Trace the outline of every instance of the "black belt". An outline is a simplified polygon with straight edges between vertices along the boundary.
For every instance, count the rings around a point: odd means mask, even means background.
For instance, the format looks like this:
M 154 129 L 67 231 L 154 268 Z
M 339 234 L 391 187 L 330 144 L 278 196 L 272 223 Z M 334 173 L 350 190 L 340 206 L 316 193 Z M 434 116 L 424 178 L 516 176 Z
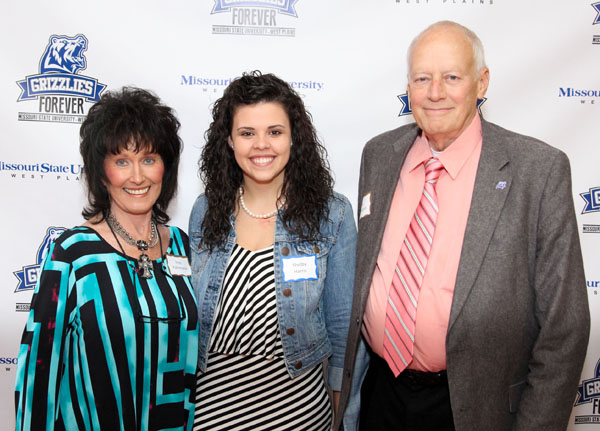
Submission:
M 424 386 L 436 386 L 444 384 L 447 384 L 447 374 L 446 369 L 438 372 L 428 372 L 406 369 L 397 377 L 410 384 L 416 384 Z

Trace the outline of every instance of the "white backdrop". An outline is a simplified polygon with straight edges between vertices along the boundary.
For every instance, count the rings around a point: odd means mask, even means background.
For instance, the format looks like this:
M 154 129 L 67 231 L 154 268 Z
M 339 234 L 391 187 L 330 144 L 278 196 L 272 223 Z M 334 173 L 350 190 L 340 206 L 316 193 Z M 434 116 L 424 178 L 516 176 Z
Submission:
M 598 338 L 600 271 L 600 176 L 597 169 L 600 152 L 597 128 L 600 109 L 600 24 L 600 2 L 564 0 L 376 0 L 230 0 L 118 1 L 90 2 L 33 0 L 28 2 L 3 2 L 0 6 L 0 43 L 4 67 L 0 71 L 0 191 L 1 195 L 0 234 L 2 245 L 0 264 L 0 429 L 14 429 L 13 389 L 19 344 L 43 243 L 56 227 L 71 227 L 82 223 L 80 213 L 85 200 L 80 173 L 78 126 L 95 96 L 59 83 L 85 82 L 96 87 L 96 92 L 132 85 L 151 89 L 178 112 L 185 149 L 180 168 L 180 190 L 171 208 L 172 223 L 186 229 L 189 211 L 202 186 L 197 175 L 197 161 L 210 118 L 210 107 L 230 80 L 245 71 L 256 69 L 276 74 L 294 84 L 314 117 L 315 124 L 328 152 L 338 191 L 347 195 L 355 205 L 361 148 L 370 137 L 413 120 L 411 116 L 399 116 L 403 106 L 398 96 L 405 93 L 406 79 L 405 51 L 412 37 L 426 26 L 441 19 L 453 19 L 473 29 L 483 40 L 492 81 L 482 111 L 485 118 L 509 129 L 540 138 L 568 153 L 573 168 L 573 194 L 578 214 L 592 316 L 591 342 L 582 376 L 582 395 L 573 411 L 569 429 L 590 430 L 600 423 L 600 345 Z M 66 62 L 72 69 L 51 76 L 65 79 L 49 80 L 53 71 L 42 73 L 42 59 L 47 47 L 60 48 L 61 39 L 76 50 L 57 50 L 61 59 L 84 59 L 86 63 Z

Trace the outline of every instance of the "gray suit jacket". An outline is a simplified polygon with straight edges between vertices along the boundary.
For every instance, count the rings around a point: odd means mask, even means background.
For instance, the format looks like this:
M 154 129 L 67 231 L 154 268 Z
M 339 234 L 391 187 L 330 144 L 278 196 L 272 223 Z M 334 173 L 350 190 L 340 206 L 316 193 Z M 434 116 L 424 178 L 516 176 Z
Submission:
M 569 161 L 564 153 L 535 139 L 517 134 L 482 120 L 483 142 L 455 287 L 446 340 L 448 381 L 456 431 L 486 430 L 564 431 L 567 425 L 587 348 L 589 332 L 589 310 L 577 226 L 573 205 Z M 378 135 L 365 146 L 362 158 L 359 187 L 359 209 L 364 195 L 371 193 L 370 215 L 359 218 L 354 304 L 348 342 L 340 407 L 342 414 L 346 405 L 354 372 L 363 372 L 354 368 L 365 306 L 391 202 L 405 156 L 420 131 L 415 123 Z

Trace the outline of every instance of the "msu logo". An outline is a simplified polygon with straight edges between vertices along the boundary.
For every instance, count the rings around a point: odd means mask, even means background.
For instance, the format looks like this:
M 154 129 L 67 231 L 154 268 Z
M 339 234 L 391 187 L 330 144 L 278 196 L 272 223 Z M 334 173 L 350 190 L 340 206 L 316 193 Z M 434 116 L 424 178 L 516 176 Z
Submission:
M 574 406 L 579 406 L 584 404 L 588 404 L 588 409 L 587 414 L 579 415 L 575 416 L 574 424 L 596 424 L 600 423 L 600 359 L 595 367 L 593 376 L 591 378 L 582 380 L 579 386 L 576 400 Z M 583 406 L 577 410 L 582 411 Z
M 12 272 L 18 278 L 19 282 L 14 292 L 20 292 L 34 289 L 38 279 L 41 265 L 51 245 L 67 228 L 59 227 L 50 226 L 47 230 L 45 235 L 41 242 L 41 243 L 36 254 L 36 263 L 34 264 L 23 266 L 21 270 Z
M 87 49 L 88 45 L 88 41 L 83 35 L 79 34 L 75 37 L 59 36 L 55 35 L 51 37 L 48 45 L 45 50 L 40 62 L 40 73 L 57 72 L 62 72 L 74 74 L 78 71 L 86 68 L 86 60 L 83 54 Z
M 84 102 L 97 102 L 106 85 L 101 83 L 95 78 L 78 74 L 87 68 L 87 61 L 85 54 L 88 48 L 88 39 L 82 34 L 71 36 L 54 34 L 44 41 L 45 48 L 39 60 L 39 73 L 26 76 L 24 80 L 16 81 L 22 92 L 17 101 L 38 100 L 39 112 L 19 112 L 19 121 L 33 121 L 75 123 L 81 124 L 85 118 Z
M 45 236 L 38 250 L 37 257 L 37 263 L 41 264 L 44 258 L 51 245 L 66 229 L 61 227 L 49 227 Z

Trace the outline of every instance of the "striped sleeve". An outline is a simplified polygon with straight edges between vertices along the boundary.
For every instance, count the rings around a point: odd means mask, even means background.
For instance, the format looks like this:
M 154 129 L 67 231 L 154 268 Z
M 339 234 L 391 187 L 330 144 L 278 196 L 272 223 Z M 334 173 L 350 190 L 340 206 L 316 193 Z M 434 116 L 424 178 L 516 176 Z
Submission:
M 59 244 L 52 244 L 40 269 L 40 275 L 32 299 L 31 308 L 26 326 L 22 337 L 18 360 L 15 395 L 16 421 L 16 430 L 39 430 L 50 431 L 54 430 L 61 369 L 63 344 L 69 316 L 67 309 L 71 264 L 60 258 L 66 254 Z

